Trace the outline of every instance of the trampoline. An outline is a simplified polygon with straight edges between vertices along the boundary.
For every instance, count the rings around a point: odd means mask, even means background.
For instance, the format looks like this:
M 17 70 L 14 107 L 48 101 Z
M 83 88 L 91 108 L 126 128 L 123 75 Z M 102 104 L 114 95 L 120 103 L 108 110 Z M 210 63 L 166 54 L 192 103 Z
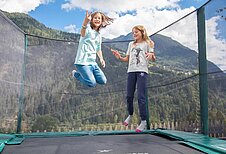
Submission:
M 222 153 L 226 153 L 226 141 L 213 138 L 206 136 L 202 134 L 197 134 L 189 132 L 176 131 L 170 130 L 157 129 L 153 130 L 147 130 L 141 133 L 137 133 L 134 131 L 90 131 L 70 132 L 66 132 L 32 133 L 12 135 L 1 135 L 2 154 L 6 154 L 10 153 L 17 154 L 59 154 L 64 153 L 71 154 L 69 153 L 88 154 L 96 154 L 101 153 L 122 154 L 163 154 L 167 153 L 172 154 L 208 153 L 215 154 Z
M 174 154 L 199 154 L 203 152 L 201 152 L 182 144 L 181 142 L 173 139 L 165 138 L 159 136 L 142 134 L 137 135 L 133 134 L 128 135 L 115 135 L 93 136 L 71 137 L 44 138 L 30 138 L 26 139 L 21 145 L 13 145 L 15 146 L 10 145 L 5 147 L 2 154 L 7 154 L 11 153 L 16 154 L 62 154 L 96 154 L 100 153 L 119 154 L 167 154 L 165 153 Z

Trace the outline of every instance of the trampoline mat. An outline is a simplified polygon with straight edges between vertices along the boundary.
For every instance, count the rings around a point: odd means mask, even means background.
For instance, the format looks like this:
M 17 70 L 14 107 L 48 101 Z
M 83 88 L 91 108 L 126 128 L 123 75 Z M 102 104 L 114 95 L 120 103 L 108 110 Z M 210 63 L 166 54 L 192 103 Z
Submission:
M 58 154 L 97 154 L 101 153 L 108 154 L 167 154 L 198 154 L 203 153 L 190 147 L 186 146 L 177 140 L 169 139 L 154 135 L 141 134 L 137 135 L 134 135 L 110 135 L 92 136 L 70 137 L 43 138 L 28 138 L 23 141 L 20 145 L 7 145 L 3 150 L 2 154 Z

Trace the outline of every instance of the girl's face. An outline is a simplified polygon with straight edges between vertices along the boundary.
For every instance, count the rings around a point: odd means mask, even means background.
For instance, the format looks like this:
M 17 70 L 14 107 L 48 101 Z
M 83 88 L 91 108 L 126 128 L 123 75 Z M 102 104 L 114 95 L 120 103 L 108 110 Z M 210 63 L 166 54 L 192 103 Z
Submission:
M 95 27 L 99 27 L 102 23 L 102 17 L 100 13 L 98 13 L 94 15 L 92 19 L 93 24 Z
M 132 30 L 132 31 L 134 39 L 137 41 L 141 41 L 143 38 L 142 39 L 142 35 L 141 31 L 135 28 Z

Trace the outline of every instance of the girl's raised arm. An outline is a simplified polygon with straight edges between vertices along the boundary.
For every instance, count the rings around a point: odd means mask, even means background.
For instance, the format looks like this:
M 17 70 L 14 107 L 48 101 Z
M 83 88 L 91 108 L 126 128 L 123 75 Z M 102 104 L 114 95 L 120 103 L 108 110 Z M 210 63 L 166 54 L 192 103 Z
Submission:
M 86 30 L 87 26 L 87 25 L 91 20 L 91 16 L 92 12 L 88 13 L 90 12 L 86 11 L 86 15 L 84 19 L 80 33 L 83 38 L 85 35 Z

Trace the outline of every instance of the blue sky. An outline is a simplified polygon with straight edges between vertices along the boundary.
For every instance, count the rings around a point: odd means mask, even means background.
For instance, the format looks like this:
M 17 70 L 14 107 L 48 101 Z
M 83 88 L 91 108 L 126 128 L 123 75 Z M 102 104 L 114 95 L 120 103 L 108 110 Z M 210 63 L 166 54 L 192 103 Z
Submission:
M 114 18 L 115 20 L 111 25 L 101 31 L 103 37 L 108 38 L 114 38 L 123 35 L 127 35 L 131 30 L 134 25 L 140 24 L 145 26 L 149 35 L 150 35 L 161 29 L 199 7 L 209 0 L 0 0 L 0 9 L 9 12 L 19 12 L 29 14 L 29 15 L 50 28 L 75 33 L 79 33 L 85 14 L 85 10 L 93 11 L 97 10 L 103 12 L 109 16 Z M 224 70 L 226 70 L 226 21 L 221 16 L 226 17 L 226 11 L 219 13 L 216 12 L 216 8 L 226 7 L 226 0 L 211 0 L 212 4 L 207 6 L 206 9 L 207 49 L 208 59 L 218 65 Z M 168 36 L 175 40 L 192 49 L 197 51 L 197 28 L 196 15 L 195 13 L 160 33 L 161 34 Z

